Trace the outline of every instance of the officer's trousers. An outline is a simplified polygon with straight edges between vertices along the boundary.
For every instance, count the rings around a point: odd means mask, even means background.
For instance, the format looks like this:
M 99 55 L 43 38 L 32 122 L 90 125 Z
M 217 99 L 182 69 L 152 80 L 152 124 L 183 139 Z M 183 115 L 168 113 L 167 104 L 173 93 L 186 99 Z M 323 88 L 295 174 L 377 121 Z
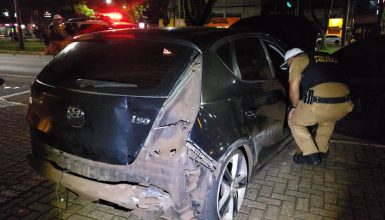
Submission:
M 301 151 L 302 151 L 303 155 L 307 155 L 319 152 L 327 152 L 329 148 L 329 141 L 331 136 L 333 132 L 336 121 L 343 117 L 352 110 L 354 106 L 353 103 L 349 102 L 334 104 L 327 104 L 319 103 L 307 104 L 301 101 L 300 101 L 298 105 L 291 116 L 288 120 L 288 124 L 291 130 L 293 137 Z M 307 127 L 315 125 L 318 124 L 315 139 L 316 145 Z

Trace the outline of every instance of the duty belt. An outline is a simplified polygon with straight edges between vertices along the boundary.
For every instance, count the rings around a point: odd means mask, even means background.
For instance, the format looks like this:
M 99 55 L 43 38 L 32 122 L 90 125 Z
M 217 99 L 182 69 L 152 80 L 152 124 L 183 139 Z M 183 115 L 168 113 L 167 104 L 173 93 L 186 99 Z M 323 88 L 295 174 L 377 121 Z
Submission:
M 314 96 L 313 98 L 313 102 L 318 103 L 328 103 L 330 104 L 343 103 L 351 100 L 350 99 L 348 96 L 340 97 L 320 97 Z
M 339 103 L 343 103 L 351 100 L 350 99 L 348 96 L 338 97 L 323 97 L 313 96 L 314 91 L 312 90 L 308 90 L 303 97 L 304 104 L 305 103 L 309 104 L 316 103 L 335 104 Z

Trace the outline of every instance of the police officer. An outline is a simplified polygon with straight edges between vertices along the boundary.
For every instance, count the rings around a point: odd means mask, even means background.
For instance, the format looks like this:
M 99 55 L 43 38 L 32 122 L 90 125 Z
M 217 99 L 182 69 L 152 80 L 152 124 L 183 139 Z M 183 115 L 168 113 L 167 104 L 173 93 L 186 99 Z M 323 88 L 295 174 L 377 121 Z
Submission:
M 344 82 L 344 78 L 339 68 L 338 60 L 330 55 L 325 53 L 316 52 L 307 54 L 297 47 L 287 51 L 285 55 L 285 62 L 280 66 L 284 70 L 289 69 L 289 97 L 292 107 L 289 113 L 288 120 L 288 124 L 300 151 L 294 154 L 293 159 L 294 163 L 305 163 L 315 165 L 319 164 L 323 158 L 327 158 L 329 151 L 329 141 L 333 131 L 336 121 L 343 117 L 352 110 L 354 106 L 348 97 L 349 93 L 349 89 Z M 311 134 L 306 126 L 312 126 L 318 124 L 314 141 Z
M 53 18 L 53 22 L 49 25 L 49 36 L 50 42 L 49 49 L 47 53 L 53 55 L 55 55 L 61 51 L 72 39 L 72 38 L 65 30 L 65 26 L 63 23 L 63 18 L 59 14 L 55 14 Z

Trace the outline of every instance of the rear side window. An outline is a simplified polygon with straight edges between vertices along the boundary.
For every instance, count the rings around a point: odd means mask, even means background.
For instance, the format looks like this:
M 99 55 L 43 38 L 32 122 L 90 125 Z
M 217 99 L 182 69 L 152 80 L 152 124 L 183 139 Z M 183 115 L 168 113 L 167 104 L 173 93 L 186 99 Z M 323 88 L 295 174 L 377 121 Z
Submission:
M 120 83 L 117 85 L 127 84 L 130 90 L 141 90 L 152 89 L 164 84 L 163 87 L 170 89 L 171 85 L 185 68 L 197 54 L 195 50 L 189 47 L 176 44 L 153 41 L 135 40 L 112 40 L 108 42 L 76 42 L 69 45 L 48 65 L 47 65 L 39 75 L 38 80 L 51 85 L 60 86 L 76 85 L 79 80 L 89 80 L 86 82 L 93 82 L 97 81 L 100 88 L 100 82 L 107 82 Z M 103 85 L 115 85 L 106 83 Z
M 251 38 L 247 38 L 239 39 L 234 41 L 234 46 L 236 55 L 236 59 L 240 74 L 242 79 L 247 81 L 264 80 L 271 79 L 272 77 L 270 66 L 266 58 L 265 52 L 259 38 L 253 37 Z

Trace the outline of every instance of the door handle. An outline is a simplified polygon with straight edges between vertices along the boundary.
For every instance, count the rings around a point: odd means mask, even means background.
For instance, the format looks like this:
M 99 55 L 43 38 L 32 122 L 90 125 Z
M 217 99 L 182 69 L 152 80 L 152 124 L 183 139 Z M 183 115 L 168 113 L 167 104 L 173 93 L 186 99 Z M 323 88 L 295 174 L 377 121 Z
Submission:
M 257 116 L 256 111 L 256 109 L 252 109 L 250 110 L 244 112 L 246 113 L 244 113 L 247 118 L 255 118 Z

